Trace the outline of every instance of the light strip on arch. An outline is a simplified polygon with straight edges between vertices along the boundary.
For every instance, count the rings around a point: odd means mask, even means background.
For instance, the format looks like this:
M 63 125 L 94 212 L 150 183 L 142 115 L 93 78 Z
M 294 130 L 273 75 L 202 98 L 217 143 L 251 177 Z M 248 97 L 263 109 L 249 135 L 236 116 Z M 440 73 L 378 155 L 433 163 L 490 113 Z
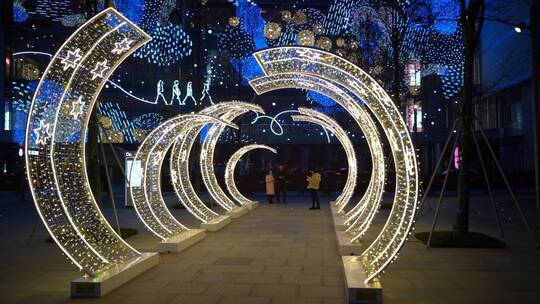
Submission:
M 381 86 L 371 77 L 361 69 L 345 59 L 325 51 L 304 47 L 294 47 L 279 47 L 258 51 L 254 55 L 259 64 L 267 76 L 278 76 L 285 73 L 293 73 L 310 75 L 322 79 L 330 81 L 345 88 L 362 100 L 382 126 L 390 144 L 394 160 L 396 176 L 396 186 L 393 207 L 385 224 L 379 235 L 361 255 L 360 259 L 367 276 L 366 281 L 370 281 L 382 272 L 387 265 L 393 261 L 406 240 L 411 230 L 416 212 L 418 193 L 418 179 L 415 149 L 405 124 L 396 106 Z M 349 109 L 350 111 L 361 106 L 358 104 Z M 255 78 L 251 83 L 257 82 Z
M 232 197 L 236 199 L 241 205 L 247 205 L 255 203 L 241 194 L 236 185 L 234 178 L 234 174 L 238 161 L 247 153 L 253 150 L 258 149 L 265 149 L 270 151 L 275 154 L 277 153 L 277 150 L 271 147 L 265 145 L 257 144 L 251 144 L 243 147 L 236 151 L 229 159 L 226 166 L 225 173 L 225 183 L 228 190 Z
M 220 216 L 206 206 L 193 188 L 190 177 L 189 166 L 189 158 L 194 142 L 199 139 L 199 134 L 203 127 L 199 126 L 191 129 L 178 138 L 173 147 L 170 159 L 170 166 L 172 181 L 175 192 L 181 203 L 194 217 L 205 223 Z M 236 111 L 246 109 L 258 113 L 264 114 L 264 110 L 259 106 L 254 104 L 238 101 L 232 101 L 228 102 L 222 102 L 208 107 L 200 111 L 199 114 L 219 117 L 224 114 L 231 111 Z
M 140 164 L 142 169 L 142 184 L 130 184 L 130 189 L 133 203 L 138 216 L 148 229 L 157 236 L 165 240 L 189 229 L 179 223 L 171 213 L 166 205 L 161 192 L 161 170 L 162 164 L 167 152 L 177 139 L 192 128 L 204 125 L 208 123 L 222 123 L 231 127 L 236 128 L 236 126 L 217 118 L 204 115 L 180 115 L 168 120 L 161 124 L 146 137 L 139 147 L 131 165 Z
M 219 184 L 215 175 L 213 158 L 214 156 L 214 152 L 220 136 L 227 126 L 220 125 L 213 125 L 208 131 L 204 142 L 201 149 L 200 160 L 200 168 L 203 181 L 210 195 L 216 202 L 216 203 L 229 212 L 239 207 L 225 194 L 225 193 Z M 236 111 L 231 111 L 222 115 L 220 118 L 227 121 L 231 121 L 243 114 L 249 111 L 249 108 Z
M 250 83 L 259 95 L 272 90 L 288 88 L 296 88 L 314 91 L 324 95 L 334 100 L 343 107 L 347 109 L 362 131 L 365 136 L 371 154 L 372 162 L 372 170 L 370 182 L 364 194 L 354 207 L 344 215 L 346 221 L 345 224 L 349 226 L 347 232 L 353 234 L 354 241 L 362 236 L 369 227 L 376 213 L 380 206 L 384 190 L 385 178 L 385 159 L 379 134 L 373 121 L 370 116 L 363 107 L 355 108 L 356 100 L 350 93 L 328 81 L 316 78 L 312 76 L 292 73 L 287 73 L 276 76 L 261 77 Z M 345 208 L 344 204 L 341 208 Z
M 26 128 L 25 151 L 27 174 L 32 195 L 39 215 L 53 239 L 72 262 L 89 275 L 93 276 L 116 264 L 138 257 L 140 253 L 121 239 L 107 222 L 96 203 L 88 182 L 85 159 L 86 132 L 92 109 L 101 89 L 112 72 L 133 52 L 151 39 L 148 35 L 113 9 L 106 9 L 89 20 L 72 34 L 52 58 L 41 79 L 31 104 Z
M 347 159 L 348 167 L 347 178 L 342 192 L 335 201 L 336 205 L 341 207 L 345 207 L 353 195 L 356 186 L 358 162 L 357 164 L 356 152 L 353 145 L 344 129 L 332 118 L 320 112 L 306 108 L 299 107 L 298 110 L 301 115 L 295 115 L 291 116 L 294 121 L 303 121 L 319 125 L 331 131 L 336 137 L 344 149 Z

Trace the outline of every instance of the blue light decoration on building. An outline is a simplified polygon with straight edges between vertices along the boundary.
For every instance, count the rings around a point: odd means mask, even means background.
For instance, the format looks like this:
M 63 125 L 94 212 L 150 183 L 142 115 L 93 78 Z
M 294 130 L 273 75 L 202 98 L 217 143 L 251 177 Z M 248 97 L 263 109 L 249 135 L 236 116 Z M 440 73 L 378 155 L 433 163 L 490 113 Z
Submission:
M 140 23 L 144 15 L 145 9 L 145 0 L 115 0 L 116 9 L 120 12 L 131 21 L 136 24 Z
M 141 129 L 150 131 L 154 129 L 164 121 L 164 117 L 161 114 L 157 113 L 146 113 L 137 117 L 133 120 L 132 125 L 135 129 Z
M 439 33 L 445 35 L 451 35 L 455 33 L 458 29 L 458 20 L 460 12 L 459 2 L 454 0 L 432 0 L 430 4 L 433 12 L 435 16 L 433 28 Z
M 124 136 L 124 143 L 136 143 L 134 134 L 135 130 L 133 125 L 127 117 L 126 112 L 120 108 L 119 103 L 105 102 L 100 102 L 98 106 L 98 110 L 101 115 L 108 117 L 112 119 L 112 128 L 116 131 L 121 131 Z
M 342 35 L 340 34 L 348 33 L 351 25 L 351 21 L 350 18 L 353 8 L 358 5 L 357 1 L 345 0 L 335 0 L 335 2 L 331 5 L 328 13 L 324 20 L 323 24 L 326 35 L 333 36 Z
M 13 4 L 13 21 L 19 23 L 23 23 L 27 20 L 29 16 L 23 4 L 25 0 L 15 0 Z
M 161 67 L 173 65 L 178 62 L 183 58 L 191 55 L 193 44 L 188 34 L 183 30 L 181 26 L 167 22 L 163 24 L 158 24 L 148 33 L 153 39 L 132 55 L 133 57 L 143 59 L 150 63 Z
M 33 10 L 28 9 L 28 13 L 30 17 L 34 17 L 40 19 L 44 17 L 54 21 L 60 22 L 64 16 L 74 14 L 71 10 L 71 0 L 57 0 L 53 1 L 47 0 L 37 0 Z

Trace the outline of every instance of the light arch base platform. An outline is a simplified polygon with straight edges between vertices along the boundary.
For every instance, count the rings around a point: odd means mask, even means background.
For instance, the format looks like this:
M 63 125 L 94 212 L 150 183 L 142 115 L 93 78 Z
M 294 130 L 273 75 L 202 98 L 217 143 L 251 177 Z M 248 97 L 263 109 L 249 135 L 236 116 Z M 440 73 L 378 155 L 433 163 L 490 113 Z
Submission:
M 72 34 L 52 58 L 41 79 L 30 107 L 26 131 L 25 153 L 27 173 L 31 192 L 39 215 L 52 238 L 72 263 L 85 272 L 85 276 L 71 283 L 71 297 L 99 297 L 121 285 L 137 275 L 158 264 L 159 256 L 154 253 L 140 253 L 124 241 L 107 222 L 96 203 L 88 182 L 85 159 L 86 133 L 92 109 L 103 86 L 113 71 L 133 52 L 151 39 L 148 35 L 113 9 L 106 9 L 89 20 Z

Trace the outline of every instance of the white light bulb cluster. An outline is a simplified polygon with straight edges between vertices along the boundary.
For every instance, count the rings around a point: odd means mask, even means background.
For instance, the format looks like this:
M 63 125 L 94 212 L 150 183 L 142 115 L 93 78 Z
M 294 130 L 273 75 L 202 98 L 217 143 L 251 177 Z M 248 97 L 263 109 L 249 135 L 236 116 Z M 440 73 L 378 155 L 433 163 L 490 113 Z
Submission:
M 235 198 L 242 206 L 247 205 L 254 204 L 255 202 L 245 197 L 238 189 L 235 182 L 234 175 L 235 170 L 238 162 L 245 154 L 253 150 L 258 149 L 265 149 L 270 151 L 275 154 L 277 150 L 271 147 L 265 145 L 255 144 L 251 144 L 243 147 L 236 151 L 229 159 L 226 166 L 225 173 L 225 182 L 227 189 L 233 198 Z
M 202 178 L 207 189 L 210 195 L 216 202 L 219 205 L 229 212 L 232 212 L 239 207 L 234 202 L 234 201 L 227 196 L 219 184 L 215 175 L 213 158 L 215 149 L 221 134 L 225 130 L 226 126 L 214 125 L 207 131 L 206 138 L 202 146 L 200 156 L 200 166 Z M 220 118 L 226 121 L 231 121 L 243 114 L 253 109 L 246 107 L 235 111 L 228 112 L 220 116 Z M 259 108 L 258 112 L 263 110 Z
M 341 144 L 345 152 L 348 163 L 348 173 L 345 185 L 340 195 L 336 198 L 335 202 L 336 206 L 345 207 L 348 203 L 353 195 L 356 184 L 358 167 L 355 149 L 346 132 L 334 119 L 322 113 L 306 108 L 297 108 L 301 115 L 293 115 L 292 118 L 295 121 L 303 121 L 319 125 L 333 133 Z
M 133 203 L 138 216 L 148 229 L 156 235 L 164 240 L 168 239 L 188 230 L 189 229 L 178 222 L 168 209 L 162 196 L 161 187 L 161 168 L 167 152 L 174 143 L 187 132 L 193 128 L 201 127 L 209 123 L 215 123 L 227 125 L 231 127 L 238 128 L 233 124 L 223 121 L 218 118 L 199 114 L 192 114 L 190 115 L 179 115 L 166 121 L 161 124 L 148 135 L 141 144 L 138 149 L 133 160 L 133 164 L 140 163 L 142 168 L 141 172 L 142 182 L 140 185 L 130 185 L 130 191 Z
M 172 181 L 175 192 L 182 205 L 194 216 L 202 222 L 206 223 L 218 217 L 219 215 L 207 207 L 193 188 L 190 177 L 189 164 L 189 157 L 194 143 L 198 138 L 203 126 L 193 126 L 192 128 L 178 137 L 172 149 L 170 160 L 170 165 Z M 260 106 L 238 101 L 232 101 L 230 102 L 222 102 L 206 108 L 199 112 L 199 114 L 227 118 L 222 116 L 227 113 L 247 110 L 259 113 L 265 113 Z
M 27 174 L 33 198 L 40 217 L 53 239 L 71 261 L 88 275 L 95 276 L 115 265 L 139 257 L 140 253 L 125 242 L 107 222 L 96 203 L 89 185 L 86 169 L 85 143 L 88 123 L 96 98 L 110 75 L 122 61 L 151 38 L 135 25 L 112 9 L 106 9 L 89 20 L 69 37 L 52 58 L 40 81 L 30 108 L 26 132 L 26 162 Z
M 414 147 L 404 122 L 397 108 L 389 96 L 377 82 L 360 68 L 350 62 L 331 53 L 306 47 L 278 47 L 259 51 L 253 54 L 266 75 L 250 81 L 251 87 L 259 94 L 281 88 L 278 82 L 288 79 L 288 75 L 307 75 L 321 81 L 326 81 L 340 87 L 362 101 L 381 125 L 389 142 L 394 160 L 396 176 L 396 187 L 393 207 L 381 232 L 366 250 L 360 256 L 362 265 L 366 274 L 366 282 L 370 281 L 381 273 L 395 258 L 410 233 L 416 211 L 418 194 L 418 184 L 417 167 Z M 341 105 L 354 116 L 363 106 L 359 103 Z

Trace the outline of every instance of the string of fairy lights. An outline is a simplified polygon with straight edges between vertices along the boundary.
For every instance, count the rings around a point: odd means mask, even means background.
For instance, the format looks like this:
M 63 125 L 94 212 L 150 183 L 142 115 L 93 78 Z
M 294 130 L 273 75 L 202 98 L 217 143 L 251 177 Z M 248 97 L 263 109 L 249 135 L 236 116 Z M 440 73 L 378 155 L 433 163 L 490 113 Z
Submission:
M 398 253 L 411 231 L 417 206 L 418 186 L 417 170 L 415 150 L 405 124 L 397 108 L 381 86 L 366 73 L 353 64 L 331 53 L 304 47 L 279 47 L 256 52 L 254 55 L 266 75 L 253 80 L 249 82 L 257 94 L 279 89 L 279 85 L 273 84 L 287 78 L 289 73 L 311 76 L 318 79 L 329 81 L 343 87 L 362 100 L 382 126 L 388 139 L 393 154 L 396 176 L 396 187 L 393 206 L 387 221 L 380 234 L 360 256 L 361 262 L 367 277 L 366 282 L 380 275 L 387 266 L 396 259 Z M 353 115 L 357 112 L 361 105 L 357 103 L 350 105 L 344 105 L 345 109 Z
M 227 162 L 224 175 L 225 183 L 227 189 L 232 197 L 242 206 L 247 206 L 255 204 L 256 202 L 246 197 L 241 193 L 236 185 L 235 178 L 235 171 L 238 163 L 241 158 L 245 155 L 251 151 L 258 149 L 264 149 L 276 154 L 277 150 L 273 148 L 266 145 L 256 144 L 251 144 L 240 148 L 231 156 Z

